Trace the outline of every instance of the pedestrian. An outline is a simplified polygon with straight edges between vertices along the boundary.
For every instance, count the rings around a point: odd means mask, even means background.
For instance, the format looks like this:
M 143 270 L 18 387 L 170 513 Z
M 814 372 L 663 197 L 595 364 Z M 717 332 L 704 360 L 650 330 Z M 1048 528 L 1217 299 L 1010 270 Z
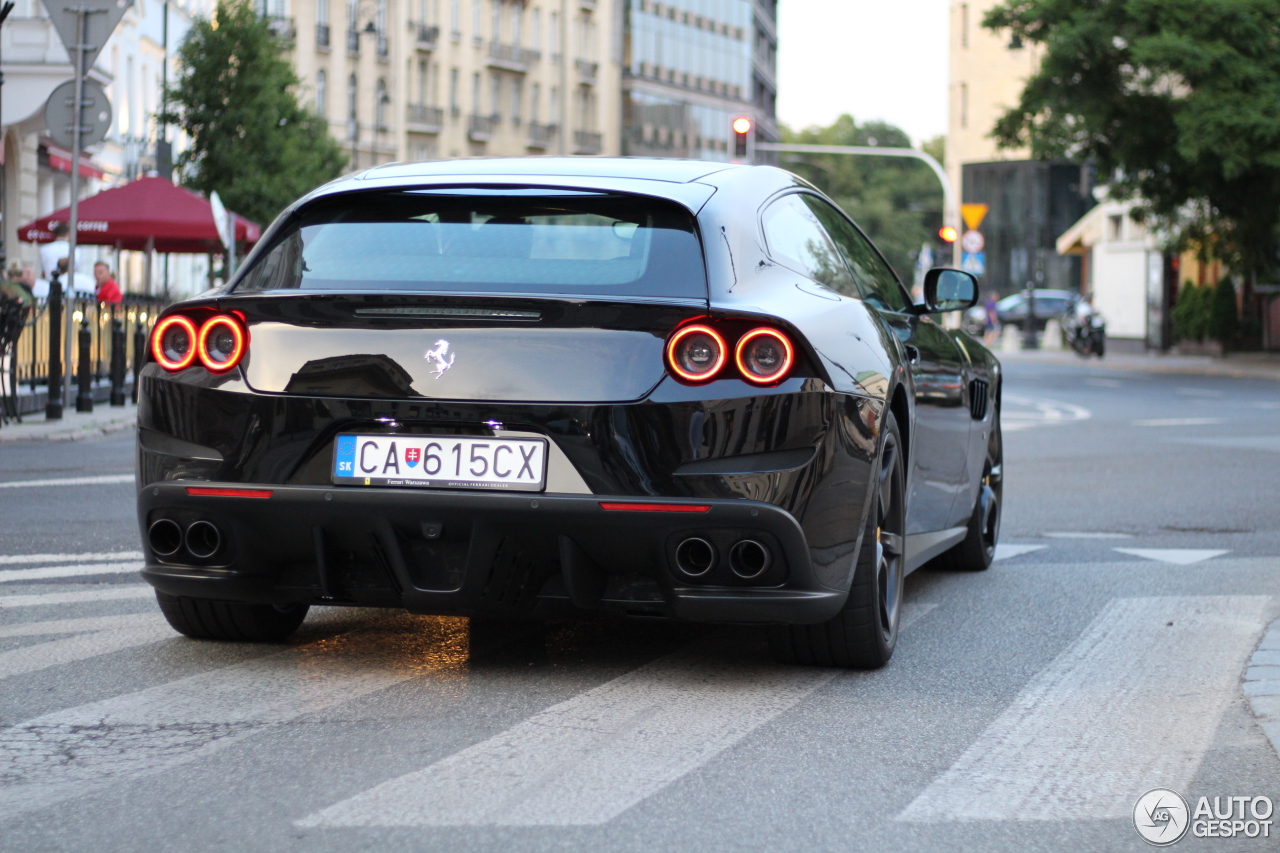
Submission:
M 70 245 L 66 237 L 70 230 L 65 222 L 53 222 L 50 227 L 55 239 L 51 242 L 40 246 L 41 271 L 44 278 L 51 279 L 57 269 L 57 263 L 70 255 Z
M 1000 338 L 1001 326 L 997 309 L 998 293 L 994 291 L 989 291 L 984 304 L 984 341 L 989 345 L 996 343 Z
M 97 300 L 101 303 L 107 303 L 118 304 L 122 302 L 122 293 L 109 268 L 105 262 L 99 261 L 94 264 L 94 275 Z
M 13 300 L 25 306 L 34 306 L 36 298 L 30 286 L 24 279 L 31 267 L 13 263 L 8 269 L 6 278 L 0 285 L 0 296 Z
M 92 277 L 77 271 L 74 276 L 74 282 L 68 281 L 67 274 L 69 263 L 68 257 L 63 257 L 56 263 L 56 271 L 59 279 L 63 281 L 64 295 L 80 297 L 92 296 L 96 294 L 95 282 Z

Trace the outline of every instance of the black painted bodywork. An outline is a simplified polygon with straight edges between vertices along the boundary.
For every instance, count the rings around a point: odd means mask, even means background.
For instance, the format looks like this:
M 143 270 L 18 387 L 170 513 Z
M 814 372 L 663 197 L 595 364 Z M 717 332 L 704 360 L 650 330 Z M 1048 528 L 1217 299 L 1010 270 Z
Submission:
M 251 333 L 248 354 L 239 367 L 218 376 L 197 365 L 172 375 L 153 363 L 144 367 L 139 402 L 139 519 L 148 561 L 143 577 L 166 593 L 227 600 L 403 606 L 418 612 L 499 613 L 549 616 L 587 608 L 721 622 L 818 622 L 837 613 L 851 584 L 885 412 L 893 408 L 909 448 L 909 562 L 918 566 L 965 524 L 975 501 L 996 406 L 974 411 L 974 382 L 984 382 L 998 401 L 999 365 L 980 344 L 922 314 L 887 314 L 805 278 L 768 256 L 758 213 L 777 194 L 814 189 L 781 169 L 687 162 L 538 159 L 453 162 L 377 169 L 321 188 L 307 198 L 406 186 L 562 187 L 648 195 L 679 203 L 695 215 L 706 260 L 706 301 L 395 293 L 234 292 L 237 282 L 171 308 L 239 311 Z M 549 438 L 560 467 L 543 495 L 333 486 L 330 476 L 335 436 L 339 433 L 537 435 Z M 663 367 L 663 344 L 674 327 L 695 316 L 720 324 L 771 322 L 791 335 L 800 353 L 792 375 L 774 388 L 725 377 L 700 387 L 679 383 Z M 695 580 L 674 570 L 673 549 L 690 534 L 708 539 L 723 553 L 743 537 L 763 542 L 775 557 L 767 572 L 748 581 L 729 573 L 724 561 Z M 211 559 L 159 558 L 147 545 L 146 528 L 161 517 L 211 520 L 224 531 L 224 546 Z M 706 513 L 608 512 L 600 503 L 654 498 L 710 506 Z M 421 354 L 439 335 L 452 341 L 459 360 L 443 377 L 431 376 Z M 190 485 L 262 486 L 273 491 L 269 499 L 188 495 Z M 520 319 L 479 318 L 456 311 L 497 306 Z M 288 210 L 263 237 L 266 246 L 288 220 Z

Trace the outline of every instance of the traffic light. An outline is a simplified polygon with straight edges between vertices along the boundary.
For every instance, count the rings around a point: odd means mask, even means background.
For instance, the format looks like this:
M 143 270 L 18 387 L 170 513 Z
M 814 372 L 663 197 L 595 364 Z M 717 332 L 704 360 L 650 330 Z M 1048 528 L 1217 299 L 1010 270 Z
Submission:
M 958 230 L 954 226 L 946 225 L 939 229 L 938 235 L 946 244 L 954 244 L 959 236 Z
M 752 122 L 750 118 L 741 116 L 734 119 L 731 126 L 735 136 L 735 157 L 740 158 L 746 158 L 748 155 L 748 136 L 752 129 Z

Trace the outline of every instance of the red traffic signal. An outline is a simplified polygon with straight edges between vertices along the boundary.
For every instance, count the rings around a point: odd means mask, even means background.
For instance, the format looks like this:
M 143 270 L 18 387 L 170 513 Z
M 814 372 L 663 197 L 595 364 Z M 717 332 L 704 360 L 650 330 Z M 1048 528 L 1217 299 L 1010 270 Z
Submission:
M 750 118 L 743 116 L 739 116 L 734 119 L 731 126 L 735 136 L 735 157 L 740 158 L 744 158 L 748 156 L 748 136 L 752 129 L 753 124 Z
M 946 225 L 939 229 L 938 235 L 945 243 L 952 244 L 959 238 L 959 232 L 954 226 Z

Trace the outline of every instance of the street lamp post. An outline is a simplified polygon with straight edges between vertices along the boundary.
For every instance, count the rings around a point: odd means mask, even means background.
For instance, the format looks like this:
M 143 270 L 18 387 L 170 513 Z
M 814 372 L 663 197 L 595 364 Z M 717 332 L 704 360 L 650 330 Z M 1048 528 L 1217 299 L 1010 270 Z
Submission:
M 915 149 L 866 146 L 848 146 L 778 143 L 757 143 L 754 148 L 758 151 L 769 151 L 791 153 L 830 154 L 852 156 L 877 156 L 916 159 L 930 167 L 942 186 L 944 198 L 944 224 L 960 228 L 959 206 L 952 186 L 944 169 L 935 158 L 924 152 Z M 958 267 L 960 247 L 958 241 L 952 245 L 953 258 L 952 263 Z

